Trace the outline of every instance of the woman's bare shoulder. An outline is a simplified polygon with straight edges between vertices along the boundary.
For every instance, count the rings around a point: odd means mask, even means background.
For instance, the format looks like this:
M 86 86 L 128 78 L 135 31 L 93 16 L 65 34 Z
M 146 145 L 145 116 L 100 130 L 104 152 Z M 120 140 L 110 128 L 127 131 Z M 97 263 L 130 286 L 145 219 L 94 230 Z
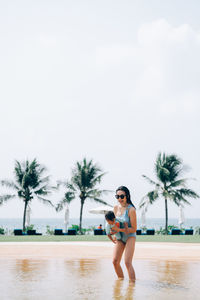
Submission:
M 134 214 L 136 213 L 136 211 L 135 207 L 131 206 L 129 210 L 129 213 Z

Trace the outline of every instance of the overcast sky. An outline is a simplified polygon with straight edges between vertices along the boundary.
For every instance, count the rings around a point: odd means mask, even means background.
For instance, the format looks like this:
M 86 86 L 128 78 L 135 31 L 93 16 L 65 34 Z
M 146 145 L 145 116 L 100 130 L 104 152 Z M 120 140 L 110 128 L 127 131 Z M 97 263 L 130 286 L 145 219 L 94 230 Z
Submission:
M 0 99 L 1 103 L 0 132 L 1 137 L 0 178 L 13 179 L 14 160 L 36 159 L 47 167 L 53 184 L 58 180 L 70 179 L 71 167 L 85 156 L 100 165 L 107 174 L 102 181 L 101 188 L 114 190 L 120 185 L 126 185 L 131 191 L 133 200 L 137 207 L 141 199 L 152 187 L 142 177 L 143 173 L 155 179 L 153 171 L 156 157 L 160 150 L 169 154 L 176 153 L 192 169 L 184 176 L 197 178 L 189 184 L 196 192 L 200 193 L 200 144 L 199 140 L 200 114 L 200 20 L 199 16 L 200 2 L 193 0 L 188 1 L 176 0 L 161 1 L 155 0 L 55 1 L 0 1 Z M 15 199 L 0 207 L 0 218 L 21 218 L 23 214 L 23 201 Z M 64 212 L 58 213 L 36 201 L 32 205 L 32 217 L 37 218 L 63 217 Z M 191 200 L 192 205 L 185 208 L 185 218 L 199 218 L 200 200 Z M 149 208 L 147 217 L 164 217 L 164 204 L 162 199 Z M 79 217 L 80 204 L 78 198 L 70 206 L 70 217 Z M 84 207 L 84 217 L 94 217 L 88 210 L 99 205 L 93 202 L 87 202 Z M 169 217 L 178 217 L 178 208 L 172 203 L 169 207 Z M 104 198 L 111 204 L 116 204 L 114 193 Z M 55 204 L 63 196 L 61 192 L 51 197 Z

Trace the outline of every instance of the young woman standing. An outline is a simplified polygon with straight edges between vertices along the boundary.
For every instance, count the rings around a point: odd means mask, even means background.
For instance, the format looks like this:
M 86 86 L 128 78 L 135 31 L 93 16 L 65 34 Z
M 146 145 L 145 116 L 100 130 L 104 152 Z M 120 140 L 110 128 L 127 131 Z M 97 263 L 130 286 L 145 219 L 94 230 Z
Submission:
M 114 206 L 114 212 L 115 216 L 123 222 L 128 222 L 128 228 L 119 228 L 116 226 L 112 228 L 112 233 L 118 232 L 122 232 L 122 240 L 116 240 L 113 257 L 113 264 L 118 278 L 125 278 L 120 264 L 123 253 L 124 253 L 124 258 L 126 267 L 128 272 L 129 278 L 131 281 L 135 281 L 135 273 L 134 269 L 132 265 L 132 261 L 135 249 L 136 233 L 137 228 L 136 211 L 135 207 L 132 203 L 130 193 L 127 187 L 121 186 L 116 190 L 116 194 L 115 196 L 118 201 L 118 204 Z

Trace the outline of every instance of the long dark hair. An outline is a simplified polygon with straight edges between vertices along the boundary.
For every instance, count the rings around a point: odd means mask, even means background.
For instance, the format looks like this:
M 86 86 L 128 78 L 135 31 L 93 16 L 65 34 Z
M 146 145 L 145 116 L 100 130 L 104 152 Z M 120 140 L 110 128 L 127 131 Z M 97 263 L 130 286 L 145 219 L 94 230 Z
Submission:
M 124 191 L 127 199 L 127 203 L 131 205 L 136 209 L 134 205 L 131 200 L 130 192 L 128 188 L 124 186 L 121 186 L 117 188 L 116 192 L 119 191 Z

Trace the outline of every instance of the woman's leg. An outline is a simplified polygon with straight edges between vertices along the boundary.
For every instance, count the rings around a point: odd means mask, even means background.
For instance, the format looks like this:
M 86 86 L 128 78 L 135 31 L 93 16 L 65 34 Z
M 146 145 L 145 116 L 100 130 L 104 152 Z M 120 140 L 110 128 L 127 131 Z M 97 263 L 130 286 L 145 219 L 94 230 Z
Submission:
M 117 273 L 118 278 L 124 278 L 123 272 L 121 267 L 120 264 L 122 256 L 125 246 L 126 245 L 122 242 L 117 240 L 116 243 L 116 244 L 114 248 L 113 259 L 113 264 L 115 269 L 116 275 Z
M 135 247 L 135 237 L 129 237 L 126 242 L 125 251 L 125 264 L 128 271 L 129 277 L 129 278 L 131 281 L 135 281 L 135 273 L 134 269 L 132 265 L 132 261 L 134 253 Z

